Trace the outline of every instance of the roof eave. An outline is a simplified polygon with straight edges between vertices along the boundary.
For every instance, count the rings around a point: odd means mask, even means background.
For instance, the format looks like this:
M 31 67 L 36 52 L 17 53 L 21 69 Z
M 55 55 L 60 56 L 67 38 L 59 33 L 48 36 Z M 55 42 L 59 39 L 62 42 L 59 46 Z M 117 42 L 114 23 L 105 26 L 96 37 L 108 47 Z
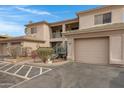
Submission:
M 26 41 L 33 42 L 37 42 L 44 43 L 46 41 L 36 40 L 24 39 L 8 39 L 4 40 L 0 40 L 0 43 L 9 42 L 21 42 Z
M 24 25 L 24 26 L 28 27 L 26 26 L 31 26 L 39 24 L 45 24 L 49 25 L 49 23 L 45 21 L 40 21 L 42 22 L 37 22 Z
M 108 28 L 110 27 L 106 28 L 103 28 L 107 26 L 108 25 L 104 26 L 101 26 L 97 28 L 98 27 L 94 27 L 85 29 L 77 30 L 74 32 L 66 32 L 62 34 L 66 36 L 67 36 L 79 34 L 92 33 L 97 32 L 110 31 L 120 30 L 124 30 L 124 23 L 117 23 L 109 25 L 112 27 Z M 116 26 L 115 27 L 115 25 L 116 25 Z M 95 28 L 95 29 L 94 30 L 94 28 Z
M 87 13 L 92 11 L 101 9 L 112 6 L 113 5 L 104 5 L 102 6 L 101 6 L 91 9 L 83 11 L 77 12 L 76 15 L 79 16 L 80 14 Z

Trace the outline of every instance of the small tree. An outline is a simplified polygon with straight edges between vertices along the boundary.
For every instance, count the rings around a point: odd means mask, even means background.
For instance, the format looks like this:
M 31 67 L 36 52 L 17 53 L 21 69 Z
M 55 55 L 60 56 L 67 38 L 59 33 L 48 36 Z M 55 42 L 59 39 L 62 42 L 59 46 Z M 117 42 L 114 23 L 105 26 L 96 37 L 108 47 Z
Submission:
M 9 50 L 10 50 L 10 53 L 12 57 L 16 59 L 16 58 L 20 56 L 21 51 L 21 47 L 19 46 L 11 46 Z
M 46 63 L 46 62 L 51 56 L 53 52 L 53 49 L 48 47 L 40 47 L 37 49 L 37 53 L 41 60 L 45 63 Z

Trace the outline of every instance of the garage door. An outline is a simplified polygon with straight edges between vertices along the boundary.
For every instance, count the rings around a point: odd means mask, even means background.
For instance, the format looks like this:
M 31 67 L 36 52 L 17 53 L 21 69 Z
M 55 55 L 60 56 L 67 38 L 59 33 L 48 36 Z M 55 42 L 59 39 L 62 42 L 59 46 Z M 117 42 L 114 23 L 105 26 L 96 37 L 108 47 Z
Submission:
M 96 38 L 80 39 L 76 39 L 75 42 L 75 60 L 79 62 L 94 64 L 107 64 L 109 60 L 109 47 L 108 43 L 109 43 L 107 36 L 106 38 Z

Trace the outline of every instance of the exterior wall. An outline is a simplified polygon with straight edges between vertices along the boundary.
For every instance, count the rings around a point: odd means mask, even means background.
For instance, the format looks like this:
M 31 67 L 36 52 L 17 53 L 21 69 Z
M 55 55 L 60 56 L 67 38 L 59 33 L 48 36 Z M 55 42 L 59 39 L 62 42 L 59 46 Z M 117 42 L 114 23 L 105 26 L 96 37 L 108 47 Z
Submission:
M 39 25 L 35 25 L 27 27 L 27 33 L 28 31 L 27 36 L 31 36 L 35 38 L 40 40 L 44 40 L 45 42 L 43 46 L 44 47 L 50 47 L 50 42 L 49 44 L 50 38 L 50 29 L 48 25 L 46 24 L 37 24 Z M 37 29 L 37 33 L 31 34 L 31 29 L 32 27 L 36 27 Z
M 50 27 L 48 25 L 44 24 L 44 31 L 43 29 L 44 33 L 44 37 L 43 35 L 45 42 L 44 47 L 50 47 Z M 42 33 L 43 32 L 39 33 L 41 36 Z
M 1 42 L 0 47 L 0 55 L 10 55 L 9 49 L 12 45 L 12 47 L 21 46 L 21 42 L 16 44 L 11 44 L 11 42 L 9 42 L 2 44 Z M 20 51 L 21 51 L 21 50 L 20 49 Z
M 114 36 L 110 36 L 110 54 L 111 64 L 116 64 L 121 63 L 119 64 L 124 64 L 124 58 L 123 57 L 124 53 L 123 48 L 124 50 L 124 44 L 123 46 L 124 41 L 123 37 L 124 37 L 123 35 L 112 35 Z
M 0 44 L 0 56 L 3 55 L 7 55 L 8 54 L 7 49 L 8 45 L 6 44 Z
M 74 57 L 75 56 L 74 53 L 74 49 L 75 51 L 74 46 L 74 38 L 68 38 L 67 48 L 68 46 L 67 58 L 70 60 L 75 60 Z
M 51 44 L 53 42 L 61 42 L 61 40 L 63 45 L 66 43 L 64 42 L 68 40 L 64 37 L 64 36 L 63 34 L 61 38 L 52 38 L 52 30 L 50 28 L 50 40 Z M 65 24 L 67 23 L 61 23 L 57 24 L 53 24 L 52 26 L 55 26 L 62 25 L 62 33 L 66 32 L 65 29 Z M 69 23 L 71 22 L 66 22 Z
M 38 39 L 43 40 L 44 38 L 43 37 L 44 36 L 43 25 L 33 25 L 33 26 L 29 26 L 29 27 L 27 27 L 27 33 L 26 34 L 27 36 L 32 36 L 32 37 L 38 38 Z M 37 33 L 31 34 L 31 28 L 36 27 L 37 28 Z M 41 32 L 42 31 L 42 34 L 40 35 Z M 39 35 L 40 35 L 40 36 Z
M 66 31 L 66 26 L 64 25 L 73 23 L 78 22 L 78 18 L 74 20 L 69 20 L 61 22 L 54 23 L 50 25 L 51 27 L 55 26 L 62 25 L 62 33 L 65 33 Z M 63 34 L 61 38 L 52 38 L 50 40 L 51 44 L 53 42 L 61 42 L 62 41 L 63 46 L 67 40 L 67 39 Z M 50 29 L 50 36 L 52 37 L 52 31 Z
M 94 16 L 98 14 L 104 14 L 102 13 L 112 12 L 112 23 L 119 23 L 124 22 L 124 6 L 114 6 L 107 8 L 98 10 L 91 12 L 83 14 L 79 14 L 79 29 L 83 29 L 92 27 L 96 26 L 100 26 L 98 25 L 94 25 Z M 102 25 L 106 25 L 104 24 L 99 24 Z
M 29 47 L 33 49 L 31 50 L 36 50 L 39 46 L 44 47 L 46 47 L 44 44 L 35 42 L 29 42 L 25 41 L 22 43 L 23 47 Z
M 96 37 L 109 37 L 109 64 L 124 64 L 124 31 L 122 30 L 118 30 L 120 31 L 111 31 L 101 32 L 91 33 L 76 35 L 67 36 L 68 40 L 68 59 L 75 60 L 75 48 L 79 48 L 77 47 L 75 47 L 75 39 L 78 38 L 89 38 L 93 37 L 91 38 Z

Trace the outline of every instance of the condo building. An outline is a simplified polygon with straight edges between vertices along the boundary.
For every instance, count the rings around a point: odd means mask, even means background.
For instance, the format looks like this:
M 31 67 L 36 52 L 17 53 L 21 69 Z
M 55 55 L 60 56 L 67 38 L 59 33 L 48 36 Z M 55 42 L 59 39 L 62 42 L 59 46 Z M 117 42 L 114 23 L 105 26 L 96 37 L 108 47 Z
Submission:
M 77 18 L 62 21 L 50 23 L 45 21 L 33 23 L 34 22 L 29 22 L 29 23 L 25 25 L 25 36 L 15 37 L 7 37 L 1 40 L 0 38 L 0 52 L 5 55 L 7 54 L 7 50 L 6 52 L 8 46 L 14 46 L 21 45 L 19 46 L 30 48 L 31 50 L 35 50 L 39 47 L 51 47 L 55 49 L 61 45 L 67 48 L 67 59 L 85 63 L 98 64 L 124 64 L 124 6 L 122 5 L 111 5 L 107 6 L 104 6 L 93 9 L 88 10 L 79 12 L 76 14 Z

